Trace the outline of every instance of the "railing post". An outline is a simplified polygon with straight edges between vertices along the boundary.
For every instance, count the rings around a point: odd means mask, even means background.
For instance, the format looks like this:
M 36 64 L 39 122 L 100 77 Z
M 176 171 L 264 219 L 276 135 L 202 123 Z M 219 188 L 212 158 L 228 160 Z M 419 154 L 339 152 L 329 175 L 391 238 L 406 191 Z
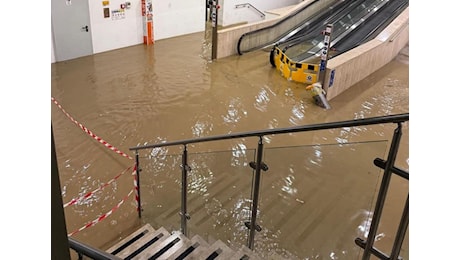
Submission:
M 213 60 L 217 58 L 218 36 L 217 38 L 218 26 L 218 9 L 220 8 L 218 4 L 218 0 L 212 0 L 211 11 L 211 18 L 212 24 L 211 22 L 212 28 L 212 46 L 211 59 Z
M 260 135 L 257 151 L 257 157 L 253 187 L 252 202 L 252 208 L 250 224 L 249 229 L 250 227 L 250 231 L 248 243 L 248 247 L 252 250 L 254 250 L 254 242 L 256 227 L 256 223 L 258 206 L 259 194 L 260 184 L 261 170 L 263 151 L 263 143 L 262 138 Z
M 408 194 L 405 205 L 398 229 L 397 233 L 396 234 L 395 240 L 392 251 L 390 256 L 390 260 L 397 260 L 404 240 L 405 234 L 409 224 L 409 196 Z
M 371 249 L 373 249 L 373 245 L 382 213 L 384 205 L 392 174 L 392 167 L 393 169 L 402 133 L 402 128 L 401 123 L 398 123 L 398 127 L 394 131 L 393 137 L 387 160 L 386 166 L 384 172 L 377 199 L 368 236 L 365 247 L 362 259 L 365 260 L 369 260 L 371 255 Z
M 141 218 L 142 210 L 141 204 L 140 189 L 140 172 L 139 157 L 139 153 L 137 149 L 135 154 L 136 168 L 136 184 L 135 182 L 136 188 L 135 186 L 136 190 L 137 194 L 136 193 L 137 199 L 136 197 L 137 205 L 138 217 Z
M 187 173 L 189 169 L 188 165 L 187 164 L 187 147 L 185 144 L 182 156 L 182 178 L 181 199 L 181 213 L 180 211 L 181 219 L 181 231 L 186 237 L 187 235 L 187 220 L 190 218 L 187 212 Z

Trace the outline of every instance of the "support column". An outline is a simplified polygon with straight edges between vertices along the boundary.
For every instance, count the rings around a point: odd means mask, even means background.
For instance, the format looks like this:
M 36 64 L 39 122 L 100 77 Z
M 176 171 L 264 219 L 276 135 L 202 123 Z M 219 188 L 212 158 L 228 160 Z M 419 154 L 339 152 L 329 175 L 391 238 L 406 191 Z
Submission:
M 217 49 L 218 43 L 217 34 L 218 14 L 218 10 L 220 7 L 218 4 L 218 0 L 212 0 L 211 13 L 212 34 L 212 52 L 211 59 L 213 60 L 217 58 Z

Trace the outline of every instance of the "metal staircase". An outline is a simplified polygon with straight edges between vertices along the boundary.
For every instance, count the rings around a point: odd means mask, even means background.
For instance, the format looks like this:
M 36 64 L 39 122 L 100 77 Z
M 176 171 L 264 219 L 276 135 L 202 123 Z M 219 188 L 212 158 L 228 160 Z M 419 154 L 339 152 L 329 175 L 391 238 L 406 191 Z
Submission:
M 190 239 L 178 231 L 171 233 L 163 227 L 156 230 L 148 223 L 131 234 L 108 249 L 107 252 L 120 258 L 125 260 L 178 259 L 176 260 L 205 259 L 207 260 L 216 259 L 237 260 L 260 259 L 255 253 L 245 246 L 237 250 L 233 250 L 220 240 L 210 243 L 206 242 L 201 236 L 196 235 Z M 274 255 L 268 259 L 282 259 L 279 255 Z

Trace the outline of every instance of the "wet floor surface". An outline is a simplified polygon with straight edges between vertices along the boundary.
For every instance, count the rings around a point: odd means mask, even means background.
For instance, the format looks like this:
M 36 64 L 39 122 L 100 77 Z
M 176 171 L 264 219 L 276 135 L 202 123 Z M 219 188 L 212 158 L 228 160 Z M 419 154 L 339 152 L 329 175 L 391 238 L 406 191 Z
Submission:
M 241 56 L 234 56 L 210 62 L 209 36 L 203 32 L 154 42 L 153 46 L 139 45 L 50 65 L 52 82 L 51 94 L 67 113 L 93 133 L 129 156 L 135 156 L 128 148 L 139 145 L 240 132 L 364 118 L 409 112 L 409 77 L 408 47 L 392 62 L 329 102 L 332 110 L 325 110 L 315 105 L 302 84 L 287 81 L 269 63 L 268 52 L 258 51 Z M 347 170 L 368 173 L 360 159 L 377 154 L 386 155 L 394 125 L 376 125 L 305 134 L 264 138 L 271 163 L 273 172 L 262 185 L 281 202 L 290 206 L 282 210 L 274 208 L 267 193 L 262 193 L 261 212 L 281 212 L 273 217 L 261 217 L 262 224 L 267 228 L 259 236 L 259 248 L 263 251 L 274 251 L 287 257 L 327 257 L 331 259 L 358 259 L 353 237 L 365 236 L 380 177 L 378 170 L 369 166 L 377 177 L 355 179 L 372 188 L 365 189 L 354 183 L 353 179 L 338 179 L 333 173 Z M 93 191 L 119 174 L 118 178 L 86 200 L 81 201 L 65 208 L 68 233 L 75 231 L 105 213 L 109 212 L 133 190 L 132 160 L 114 152 L 99 143 L 68 117 L 55 104 L 51 103 L 52 122 L 57 152 L 64 203 Z M 217 172 L 227 170 L 216 164 L 212 173 L 201 171 L 193 176 L 191 193 L 197 194 L 196 201 L 203 199 L 205 216 L 193 219 L 195 226 L 204 223 L 206 218 L 212 220 L 201 232 L 207 234 L 210 239 L 231 234 L 246 235 L 235 220 L 247 214 L 247 196 L 250 192 L 251 178 L 220 180 Z M 95 225 L 77 232 L 73 237 L 97 247 L 106 248 L 156 214 L 168 214 L 166 206 L 176 207 L 178 194 L 157 204 L 151 200 L 177 190 L 177 175 L 164 175 L 151 179 L 145 186 L 145 219 L 138 220 L 133 194 L 112 214 Z M 392 180 L 375 246 L 389 253 L 408 191 L 408 181 L 395 176 Z M 235 158 L 235 151 L 249 151 L 258 145 L 256 138 L 192 146 L 192 151 L 198 159 L 200 153 L 212 151 L 232 151 L 207 160 L 206 170 L 216 161 Z M 290 213 L 301 218 L 311 216 L 310 222 L 297 231 L 296 238 L 307 242 L 311 233 L 314 240 L 333 241 L 334 246 L 296 244 L 284 250 L 279 248 L 280 239 L 289 231 L 297 230 L 295 225 L 283 226 L 283 218 Z M 405 123 L 396 166 L 409 171 L 409 124 Z M 309 159 L 306 165 L 276 168 L 281 164 L 294 158 L 279 147 L 301 147 L 298 154 L 308 154 L 295 162 Z M 174 154 L 182 151 L 180 147 L 146 152 L 146 159 L 165 152 Z M 235 184 L 240 182 L 244 189 L 227 191 L 219 187 L 225 180 Z M 325 205 L 317 211 L 295 207 L 307 204 L 311 196 L 316 197 L 314 205 Z M 343 201 L 360 200 L 355 209 L 333 203 L 343 196 Z M 321 173 L 320 168 L 332 175 L 300 177 L 303 172 Z M 175 228 L 180 220 L 175 214 L 165 224 Z M 223 219 L 234 222 L 218 230 L 214 225 Z M 408 242 L 406 238 L 401 255 L 408 259 Z M 215 186 L 216 194 L 203 192 L 212 182 Z M 246 243 L 244 238 L 226 241 L 230 244 Z M 331 159 L 337 151 L 341 151 L 342 159 Z M 168 172 L 169 168 L 160 163 L 161 170 Z M 252 158 L 249 152 L 242 165 Z M 315 229 L 322 223 L 330 227 Z M 338 235 L 326 236 L 329 231 Z M 359 194 L 366 194 L 361 202 Z M 341 218 L 343 212 L 349 219 Z M 232 197 L 228 204 L 224 199 Z M 294 217 L 292 223 L 300 221 Z

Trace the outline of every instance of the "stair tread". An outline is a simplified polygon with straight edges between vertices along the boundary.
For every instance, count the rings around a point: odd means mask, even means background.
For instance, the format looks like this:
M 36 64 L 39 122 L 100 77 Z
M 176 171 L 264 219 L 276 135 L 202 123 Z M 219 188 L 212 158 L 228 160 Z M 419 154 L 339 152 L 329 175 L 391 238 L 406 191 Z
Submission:
M 194 235 L 191 240 L 194 242 L 198 242 L 200 245 L 201 246 L 208 247 L 210 246 L 208 242 L 203 238 L 199 235 Z
M 210 246 L 209 243 L 200 236 L 199 235 L 195 235 L 192 239 L 192 241 L 200 243 L 200 246 L 196 248 L 188 255 L 183 259 L 190 260 L 199 260 L 206 259 L 209 255 L 209 254 L 205 256 L 205 253 L 210 250 L 209 249 Z
M 282 256 L 274 252 L 272 252 L 271 254 L 270 252 L 270 256 L 269 254 L 267 260 L 289 260 L 289 258 L 282 257 Z
M 120 251 L 115 255 L 126 260 L 126 258 L 137 260 L 147 259 L 155 255 L 157 260 L 175 259 L 183 254 L 187 250 L 194 248 L 183 260 L 206 259 L 215 252 L 219 254 L 215 259 L 219 260 L 223 259 L 227 260 L 252 259 L 258 260 L 262 259 L 247 247 L 243 246 L 237 250 L 232 249 L 221 240 L 217 240 L 210 244 L 199 235 L 195 235 L 190 239 L 185 236 L 181 233 L 177 231 L 171 233 L 163 227 L 156 230 L 149 224 L 146 224 L 122 240 L 118 242 L 106 251 L 110 253 L 116 250 Z M 284 259 L 276 256 L 276 254 L 268 258 L 273 260 L 278 259 Z M 131 255 L 141 248 L 144 247 L 142 251 L 133 256 Z M 131 240 L 131 245 L 124 245 Z M 119 249 L 121 246 L 126 248 Z M 138 236 L 136 240 L 132 240 L 137 237 Z M 175 244 L 170 244 L 172 242 Z
M 258 256 L 252 251 L 247 247 L 245 246 L 241 247 L 229 260 L 238 260 L 246 256 L 250 259 L 262 260 L 263 259 Z
M 191 247 L 195 247 L 194 248 L 192 252 L 199 249 L 200 248 L 205 248 L 209 247 L 209 244 L 202 238 L 198 235 L 196 235 L 190 239 L 186 242 L 185 242 L 183 247 L 177 249 L 175 253 L 171 254 L 169 257 L 169 259 L 175 259 L 178 257 L 188 249 Z
M 217 240 L 212 244 L 206 247 L 199 247 L 192 252 L 186 257 L 183 259 L 190 260 L 200 260 L 205 259 L 210 256 L 213 252 L 219 249 L 223 250 L 222 251 L 216 259 L 228 259 L 233 253 L 234 255 L 234 251 L 231 249 L 224 243 L 220 240 Z
M 136 256 L 133 260 L 138 260 L 147 259 L 163 250 L 167 250 L 155 258 L 159 260 L 171 259 L 170 256 L 185 246 L 186 248 L 182 250 L 185 250 L 191 244 L 190 240 L 180 232 L 174 232 L 168 237 L 159 243 L 155 243 L 149 247 L 140 254 Z M 170 243 L 176 241 L 174 240 L 179 240 L 168 248 L 166 248 Z
M 115 255 L 121 258 L 126 258 L 136 251 L 149 243 L 154 243 L 148 247 L 150 247 L 157 244 L 162 242 L 164 240 L 170 236 L 170 233 L 163 227 L 162 227 L 157 230 L 156 231 L 147 233 L 146 235 L 128 247 L 117 254 Z M 157 241 L 152 241 L 155 237 L 159 237 L 155 240 Z
M 233 250 L 220 240 L 216 240 L 209 248 L 209 253 L 212 254 L 212 252 L 216 251 L 216 250 L 220 249 L 221 251 L 217 257 L 214 259 L 227 259 L 232 256 L 235 252 Z
M 125 238 L 118 242 L 114 245 L 105 251 L 112 254 L 115 251 L 132 239 L 141 234 L 144 233 L 143 237 L 144 236 L 148 233 L 151 233 L 155 231 L 155 229 L 149 224 L 145 224 L 145 225 L 135 231 Z
M 219 249 L 223 250 L 222 251 L 215 259 L 221 260 L 222 259 L 228 260 L 231 256 L 235 254 L 235 251 L 233 250 L 220 240 L 218 240 L 213 244 L 217 244 Z

